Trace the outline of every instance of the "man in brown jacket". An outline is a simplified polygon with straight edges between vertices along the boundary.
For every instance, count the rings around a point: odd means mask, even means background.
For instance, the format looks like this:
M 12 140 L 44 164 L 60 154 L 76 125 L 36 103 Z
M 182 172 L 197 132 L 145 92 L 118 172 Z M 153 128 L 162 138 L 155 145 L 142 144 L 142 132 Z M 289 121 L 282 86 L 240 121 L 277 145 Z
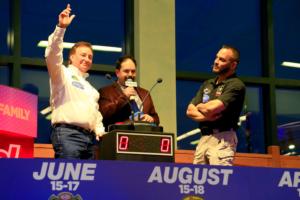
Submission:
M 140 120 L 158 125 L 159 123 L 159 118 L 154 106 L 151 96 L 147 96 L 148 91 L 140 87 L 135 87 L 129 86 L 125 84 L 128 79 L 134 80 L 136 75 L 136 62 L 134 58 L 127 55 L 117 59 L 115 73 L 118 78 L 116 82 L 108 86 L 99 89 L 100 96 L 99 103 L 99 109 L 103 116 L 103 123 L 107 131 L 109 125 L 119 123 L 129 122 L 132 114 L 141 111 Z M 134 120 L 137 120 L 136 116 Z

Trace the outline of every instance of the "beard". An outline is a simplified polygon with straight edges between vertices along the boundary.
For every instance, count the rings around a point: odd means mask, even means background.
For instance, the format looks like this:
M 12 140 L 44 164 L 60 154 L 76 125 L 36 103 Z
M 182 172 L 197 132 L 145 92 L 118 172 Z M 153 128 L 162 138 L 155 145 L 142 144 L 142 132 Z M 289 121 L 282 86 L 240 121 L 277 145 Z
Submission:
M 223 75 L 227 73 L 229 70 L 230 72 L 230 66 L 225 66 L 227 67 L 220 69 L 219 71 L 215 71 L 213 68 L 213 73 L 217 74 L 218 75 Z

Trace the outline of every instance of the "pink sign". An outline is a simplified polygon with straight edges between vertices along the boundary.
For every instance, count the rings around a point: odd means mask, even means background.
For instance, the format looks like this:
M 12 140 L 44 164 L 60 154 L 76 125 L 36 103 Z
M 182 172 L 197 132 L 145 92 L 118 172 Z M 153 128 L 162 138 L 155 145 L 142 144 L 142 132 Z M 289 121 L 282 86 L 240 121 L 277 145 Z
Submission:
M 0 85 L 0 134 L 4 133 L 14 135 L 16 135 L 34 138 L 37 136 L 37 96 L 33 94 L 17 89 L 2 85 Z

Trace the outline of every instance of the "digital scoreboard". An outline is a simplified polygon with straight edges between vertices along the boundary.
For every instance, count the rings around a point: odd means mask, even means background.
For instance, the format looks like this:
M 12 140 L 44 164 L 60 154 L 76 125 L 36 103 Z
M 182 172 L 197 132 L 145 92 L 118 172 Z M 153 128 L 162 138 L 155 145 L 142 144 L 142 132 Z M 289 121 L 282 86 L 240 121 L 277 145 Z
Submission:
M 174 135 L 170 133 L 154 132 L 128 131 L 123 131 L 115 130 L 103 136 L 100 146 L 99 158 L 105 160 L 122 160 L 145 161 L 172 162 L 174 162 Z

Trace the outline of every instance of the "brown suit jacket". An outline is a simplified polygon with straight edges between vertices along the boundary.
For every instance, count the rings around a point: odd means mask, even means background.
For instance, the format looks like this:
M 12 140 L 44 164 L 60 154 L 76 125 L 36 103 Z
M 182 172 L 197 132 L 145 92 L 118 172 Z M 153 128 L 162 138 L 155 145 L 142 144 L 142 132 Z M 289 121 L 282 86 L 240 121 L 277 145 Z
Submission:
M 115 83 L 108 86 L 99 89 L 100 96 L 99 103 L 99 109 L 103 117 L 103 123 L 106 129 L 107 129 L 109 125 L 114 124 L 120 122 L 128 121 L 129 117 L 131 114 L 131 110 L 128 98 L 123 93 L 120 87 L 117 83 Z M 143 113 L 147 114 L 153 117 L 156 124 L 159 125 L 159 118 L 154 106 L 151 96 L 149 95 L 145 100 L 143 104 Z M 138 87 L 134 89 L 136 89 L 137 93 L 142 101 L 143 101 L 148 92 L 148 91 L 142 88 Z

